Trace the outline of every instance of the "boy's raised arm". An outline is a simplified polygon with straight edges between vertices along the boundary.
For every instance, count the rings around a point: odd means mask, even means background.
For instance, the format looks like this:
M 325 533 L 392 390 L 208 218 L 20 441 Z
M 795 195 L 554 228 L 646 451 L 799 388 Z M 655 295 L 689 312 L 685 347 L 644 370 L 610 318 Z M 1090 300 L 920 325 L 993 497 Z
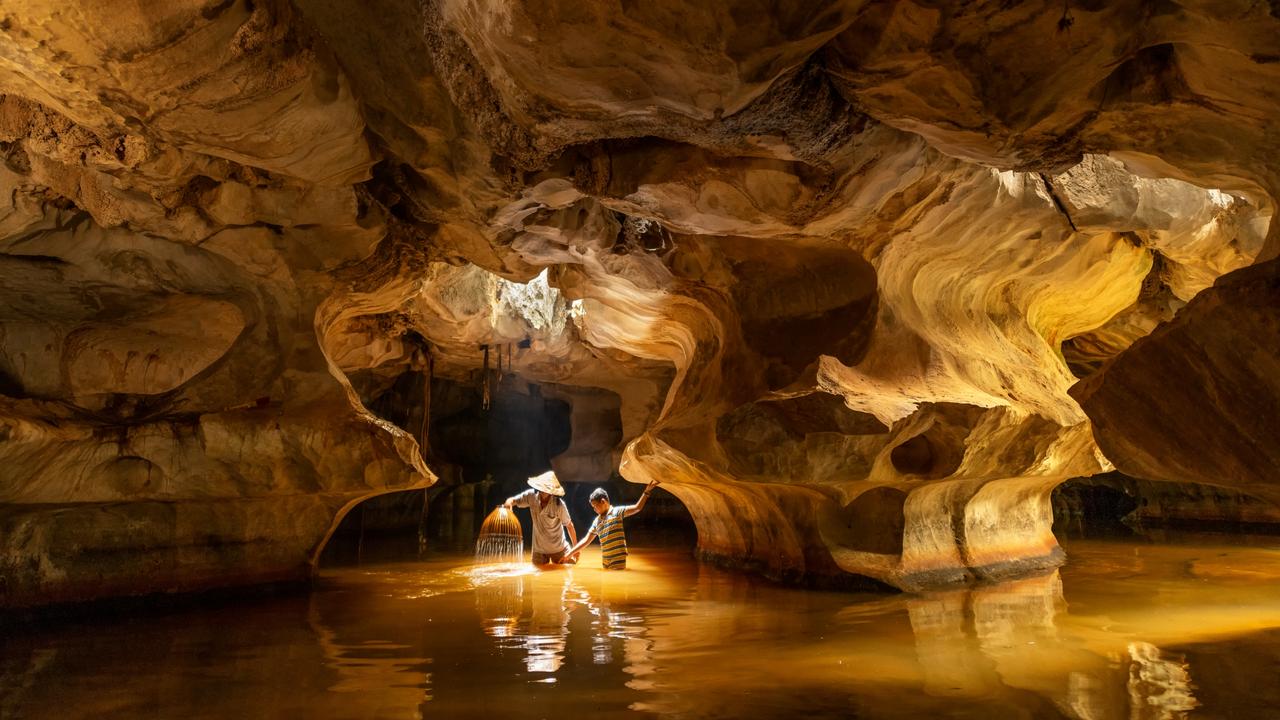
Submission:
M 639 512 L 643 509 L 652 490 L 659 484 L 658 481 L 651 481 L 641 495 L 641 497 L 635 505 L 627 507 L 624 513 L 624 517 L 629 517 Z

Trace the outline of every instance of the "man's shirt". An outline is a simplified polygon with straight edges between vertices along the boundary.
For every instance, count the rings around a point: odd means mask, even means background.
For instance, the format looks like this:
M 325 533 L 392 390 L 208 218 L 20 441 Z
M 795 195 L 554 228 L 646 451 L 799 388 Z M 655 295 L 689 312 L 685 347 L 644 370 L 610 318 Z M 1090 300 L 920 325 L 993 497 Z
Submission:
M 515 497 L 513 505 L 531 509 L 533 534 L 532 551 L 537 553 L 551 555 L 567 550 L 569 546 L 564 533 L 565 527 L 570 525 L 571 521 L 567 507 L 563 500 L 555 496 L 544 506 L 540 505 L 537 490 L 530 489 Z

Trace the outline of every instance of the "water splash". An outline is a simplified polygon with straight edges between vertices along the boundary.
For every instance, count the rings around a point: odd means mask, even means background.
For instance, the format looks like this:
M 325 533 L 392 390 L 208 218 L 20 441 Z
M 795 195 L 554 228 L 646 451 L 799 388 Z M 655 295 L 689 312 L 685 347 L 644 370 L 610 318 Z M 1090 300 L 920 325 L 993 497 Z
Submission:
M 482 525 L 476 546 L 475 564 L 511 563 L 520 562 L 523 558 L 523 533 L 518 519 L 512 511 L 503 506 L 499 506 L 486 517 Z
M 523 536 L 514 536 L 503 534 L 483 535 L 477 541 L 475 555 L 475 564 L 519 563 L 523 558 Z

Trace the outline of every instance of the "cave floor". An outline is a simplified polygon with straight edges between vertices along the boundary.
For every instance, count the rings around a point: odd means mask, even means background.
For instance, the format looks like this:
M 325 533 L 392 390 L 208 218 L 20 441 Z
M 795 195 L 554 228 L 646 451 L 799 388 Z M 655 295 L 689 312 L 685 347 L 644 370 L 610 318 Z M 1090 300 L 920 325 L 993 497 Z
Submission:
M 1037 718 L 1267 718 L 1280 706 L 1280 538 L 1257 538 L 1252 546 L 1198 535 L 1178 541 L 1082 540 L 1066 543 L 1069 565 L 1050 575 L 1003 584 L 917 595 L 860 595 L 790 589 L 698 564 L 684 550 L 634 548 L 629 571 L 610 574 L 598 569 L 598 553 L 584 553 L 581 567 L 539 572 L 523 566 L 474 569 L 461 556 L 326 570 L 313 593 L 59 623 L 54 627 L 7 632 L 0 650 L 0 716 L 7 718 L 524 718 L 647 715 L 684 717 Z

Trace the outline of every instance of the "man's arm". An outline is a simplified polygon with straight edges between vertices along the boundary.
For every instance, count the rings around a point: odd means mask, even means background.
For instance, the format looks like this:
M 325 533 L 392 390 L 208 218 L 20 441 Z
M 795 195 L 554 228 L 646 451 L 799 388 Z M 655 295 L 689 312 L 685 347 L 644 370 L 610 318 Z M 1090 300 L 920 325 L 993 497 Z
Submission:
M 571 546 L 577 543 L 577 537 L 576 530 L 566 506 L 564 502 L 560 500 L 561 519 L 569 535 Z
M 575 543 L 565 554 L 566 557 L 572 557 L 576 555 L 585 547 L 590 544 L 592 540 L 596 537 L 594 530 L 589 530 L 580 542 Z
M 530 507 L 528 500 L 528 496 L 534 491 L 530 490 L 526 490 L 505 500 L 503 506 L 510 510 L 513 507 Z
M 643 509 L 652 490 L 659 484 L 657 481 L 652 481 L 642 493 L 639 500 L 635 505 L 627 507 L 624 511 L 624 517 L 628 517 L 636 514 Z

